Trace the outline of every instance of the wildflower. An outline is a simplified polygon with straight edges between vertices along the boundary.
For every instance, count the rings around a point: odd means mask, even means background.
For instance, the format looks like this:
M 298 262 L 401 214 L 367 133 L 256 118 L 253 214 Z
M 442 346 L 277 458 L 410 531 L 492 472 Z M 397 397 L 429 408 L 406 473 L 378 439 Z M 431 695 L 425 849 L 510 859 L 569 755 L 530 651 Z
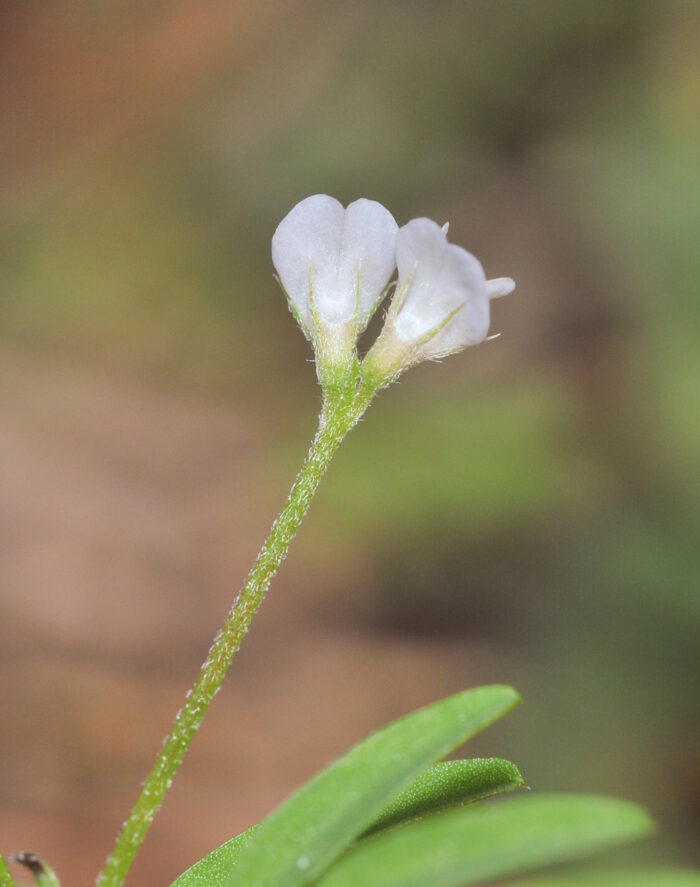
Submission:
M 423 360 L 441 358 L 483 341 L 487 336 L 490 320 L 489 300 L 512 292 L 516 284 L 508 277 L 487 281 L 482 266 L 476 258 L 464 249 L 447 241 L 447 226 L 441 227 L 429 219 L 419 218 L 411 221 L 399 230 L 396 239 L 396 254 L 398 281 L 384 327 L 362 365 L 363 378 L 373 387 L 382 387 L 388 384 L 407 368 Z
M 345 209 L 335 198 L 324 195 L 314 195 L 298 203 L 279 224 L 272 239 L 272 259 L 293 314 L 315 350 L 319 377 L 321 384 L 345 381 L 356 366 L 355 347 L 358 335 L 363 331 L 382 299 L 395 267 L 395 245 L 398 226 L 390 213 L 379 203 L 365 199 L 356 200 Z

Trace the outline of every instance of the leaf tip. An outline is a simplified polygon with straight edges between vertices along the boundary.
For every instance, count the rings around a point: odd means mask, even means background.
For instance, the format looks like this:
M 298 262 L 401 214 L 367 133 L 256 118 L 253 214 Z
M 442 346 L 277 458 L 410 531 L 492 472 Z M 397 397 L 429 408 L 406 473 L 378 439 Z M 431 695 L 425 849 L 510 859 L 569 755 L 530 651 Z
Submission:
M 500 695 L 502 704 L 505 712 L 509 711 L 521 702 L 522 698 L 518 691 L 513 688 L 512 686 L 504 684 L 493 684 L 488 689 L 497 694 Z

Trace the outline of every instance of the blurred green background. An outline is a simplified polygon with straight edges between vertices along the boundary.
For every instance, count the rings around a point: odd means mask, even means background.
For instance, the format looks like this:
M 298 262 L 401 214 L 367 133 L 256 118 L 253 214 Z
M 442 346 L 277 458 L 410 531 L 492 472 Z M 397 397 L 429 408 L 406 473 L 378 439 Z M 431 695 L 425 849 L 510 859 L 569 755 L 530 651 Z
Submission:
M 526 698 L 523 708 L 473 747 L 513 757 L 532 786 L 619 794 L 647 803 L 661 822 L 661 837 L 636 857 L 692 861 L 700 814 L 699 710 L 700 334 L 698 224 L 700 220 L 698 6 L 690 0 L 399 2 L 62 1 L 3 5 L 1 34 L 0 381 L 1 686 L 0 827 L 3 849 L 39 851 L 73 884 L 89 884 L 183 693 L 291 480 L 313 430 L 319 396 L 309 350 L 272 278 L 268 244 L 276 224 L 295 202 L 312 193 L 378 199 L 403 223 L 421 214 L 450 224 L 450 238 L 479 256 L 489 277 L 510 275 L 519 289 L 494 306 L 494 341 L 445 362 L 415 369 L 376 403 L 340 454 L 137 866 L 134 881 L 162 885 L 204 851 L 263 814 L 299 781 L 373 726 L 438 696 L 480 682 L 513 682 Z

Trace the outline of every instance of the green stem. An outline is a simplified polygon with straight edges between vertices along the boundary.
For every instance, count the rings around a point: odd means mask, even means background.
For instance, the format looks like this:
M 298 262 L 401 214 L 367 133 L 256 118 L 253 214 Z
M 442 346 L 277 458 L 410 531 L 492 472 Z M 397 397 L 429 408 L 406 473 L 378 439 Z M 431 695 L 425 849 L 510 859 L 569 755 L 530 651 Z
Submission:
M 289 494 L 287 501 L 274 524 L 202 667 L 199 675 L 174 723 L 143 786 L 142 791 L 121 830 L 114 847 L 96 883 L 97 887 L 120 887 L 183 758 L 242 641 L 257 610 L 306 512 L 319 483 L 336 449 L 367 407 L 372 395 L 368 392 L 355 393 L 353 384 L 352 390 L 334 395 L 332 401 L 326 400 L 320 418 L 319 427 L 308 454 Z
M 15 883 L 8 868 L 4 858 L 0 854 L 0 887 L 16 887 Z

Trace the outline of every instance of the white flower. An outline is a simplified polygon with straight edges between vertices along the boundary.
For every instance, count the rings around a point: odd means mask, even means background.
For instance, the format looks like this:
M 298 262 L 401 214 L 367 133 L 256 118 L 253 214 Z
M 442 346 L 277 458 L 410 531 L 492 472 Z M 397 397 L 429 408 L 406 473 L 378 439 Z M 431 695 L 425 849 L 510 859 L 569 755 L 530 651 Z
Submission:
M 345 365 L 354 358 L 356 338 L 364 329 L 379 303 L 395 267 L 395 245 L 398 226 L 390 213 L 377 202 L 365 199 L 356 200 L 345 209 L 335 198 L 316 194 L 298 203 L 279 224 L 272 239 L 272 260 L 288 298 L 290 307 L 306 335 L 314 344 L 319 364 Z
M 399 230 L 396 239 L 396 256 L 398 272 L 398 283 L 385 325 L 377 341 L 367 356 L 363 367 L 364 375 L 386 384 L 411 365 L 423 360 L 440 358 L 481 342 L 487 337 L 490 320 L 489 300 L 510 293 L 516 285 L 509 277 L 487 281 L 482 266 L 475 257 L 462 248 L 447 242 L 447 225 L 442 228 L 429 219 L 420 218 L 413 220 Z

